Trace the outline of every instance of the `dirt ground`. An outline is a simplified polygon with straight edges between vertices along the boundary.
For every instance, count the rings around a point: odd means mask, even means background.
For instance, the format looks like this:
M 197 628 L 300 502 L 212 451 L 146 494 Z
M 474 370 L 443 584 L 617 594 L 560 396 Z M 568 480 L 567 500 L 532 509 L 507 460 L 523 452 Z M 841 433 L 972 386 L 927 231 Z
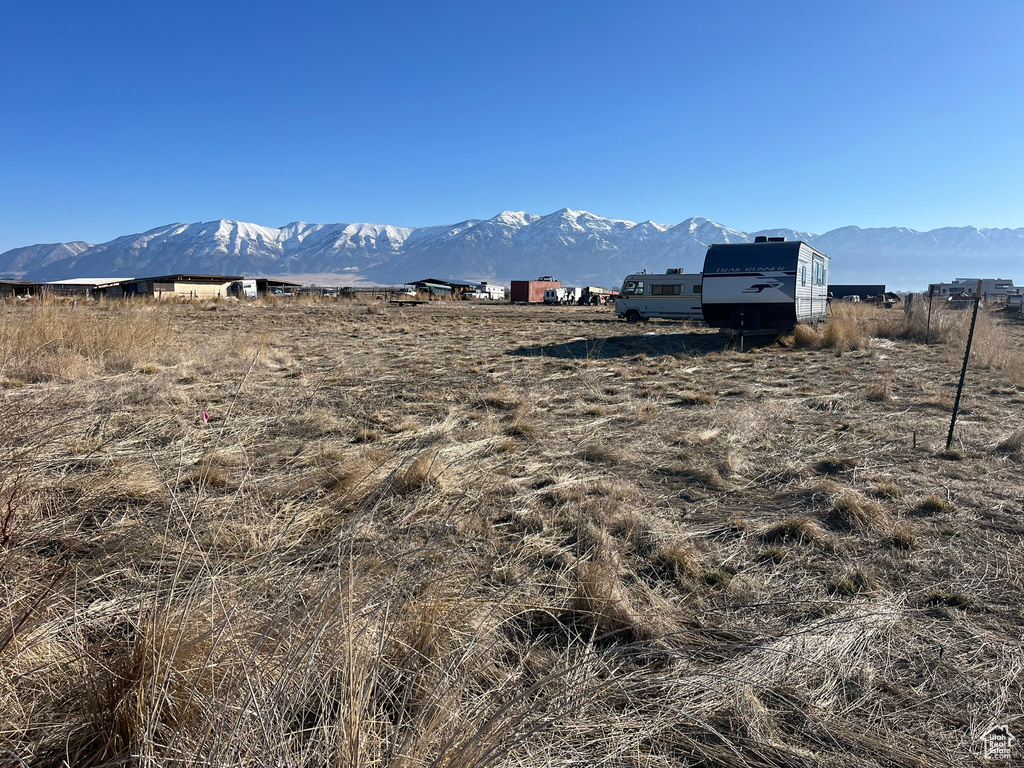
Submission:
M 0 565 L 5 601 L 0 629 L 0 744 L 14 760 L 33 765 L 180 764 L 378 765 L 863 766 L 965 765 L 980 758 L 985 730 L 1002 723 L 1024 740 L 1024 554 L 1024 384 L 1017 368 L 970 367 L 952 450 L 944 450 L 963 348 L 875 338 L 846 351 L 796 346 L 792 338 L 742 353 L 710 329 L 676 322 L 623 323 L 608 308 L 538 307 L 442 302 L 396 309 L 378 303 L 227 302 L 144 307 L 156 338 L 115 364 L 41 374 L 12 359 L 0 367 Z M 1024 325 L 999 319 L 995 343 L 1024 360 Z M 110 307 L 61 307 L 115 324 Z M 8 329 L 33 310 L 0 304 Z

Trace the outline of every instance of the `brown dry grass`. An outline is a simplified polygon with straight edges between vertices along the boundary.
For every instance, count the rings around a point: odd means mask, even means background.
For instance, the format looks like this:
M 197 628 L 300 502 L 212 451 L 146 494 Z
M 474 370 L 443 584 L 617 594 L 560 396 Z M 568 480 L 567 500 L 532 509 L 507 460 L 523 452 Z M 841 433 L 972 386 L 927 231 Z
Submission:
M 0 714 L 0 744 L 14 765 L 520 766 L 525 765 L 963 765 L 972 761 L 978 733 L 998 722 L 1023 731 L 1020 645 L 1024 479 L 1019 432 L 1006 425 L 1024 400 L 1010 363 L 972 365 L 957 434 L 958 462 L 940 458 L 950 413 L 944 408 L 958 377 L 956 338 L 928 347 L 905 335 L 832 331 L 828 340 L 738 353 L 701 328 L 654 322 L 643 336 L 604 310 L 440 303 L 401 309 L 347 302 L 268 302 L 193 305 L 0 307 L 6 357 L 0 429 Z M 1024 329 L 991 319 L 1002 350 L 1020 350 Z M 29 337 L 46 330 L 56 356 L 38 370 Z
M 872 337 L 870 328 L 865 321 L 865 316 L 875 314 L 874 308 L 870 308 L 851 303 L 835 303 L 830 306 L 827 321 L 815 327 L 800 324 L 793 330 L 794 346 L 819 349 L 825 348 L 843 352 L 870 346 Z
M 87 378 L 100 373 L 125 372 L 144 369 L 147 374 L 158 370 L 153 364 L 157 362 L 171 362 L 164 355 L 170 334 L 158 306 L 151 302 L 105 302 L 92 306 L 48 297 L 44 300 L 0 306 L 0 380 L 25 383 L 59 379 L 70 380 Z
M 962 358 L 969 332 L 972 312 L 968 310 L 952 310 L 938 302 L 934 303 L 929 326 L 927 301 L 918 297 L 910 314 L 895 309 L 885 310 L 873 306 L 854 303 L 836 303 L 831 306 L 828 321 L 815 328 L 804 325 L 797 326 L 792 333 L 792 344 L 799 348 L 832 349 L 840 353 L 867 348 L 876 344 L 876 340 L 926 342 L 945 348 L 947 358 L 952 361 Z M 1014 385 L 1024 384 L 1024 351 L 1018 334 L 1012 331 L 1012 321 L 1000 313 L 983 308 L 979 311 L 972 347 L 971 359 L 973 366 L 1002 371 L 1005 382 Z M 890 396 L 887 382 L 883 380 L 872 385 L 869 396 L 884 399 Z
M 1019 428 L 1001 439 L 995 446 L 995 452 L 1018 457 L 1024 456 L 1024 428 Z

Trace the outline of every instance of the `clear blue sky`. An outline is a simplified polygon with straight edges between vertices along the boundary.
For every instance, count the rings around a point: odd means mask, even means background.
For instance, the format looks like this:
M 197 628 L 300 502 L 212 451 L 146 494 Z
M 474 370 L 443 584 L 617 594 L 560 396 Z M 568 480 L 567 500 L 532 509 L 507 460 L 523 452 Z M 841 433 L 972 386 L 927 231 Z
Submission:
M 15 246 L 77 239 L 98 242 L 168 223 L 230 218 L 277 227 L 291 221 L 388 223 L 413 227 L 489 217 L 507 208 L 546 214 L 566 206 L 606 216 L 672 224 L 698 214 L 743 231 L 781 226 L 819 233 L 843 225 L 1024 227 L 1024 2 L 1013 0 L 962 2 L 858 1 L 544 2 L 191 2 L 0 0 L 0 252 Z

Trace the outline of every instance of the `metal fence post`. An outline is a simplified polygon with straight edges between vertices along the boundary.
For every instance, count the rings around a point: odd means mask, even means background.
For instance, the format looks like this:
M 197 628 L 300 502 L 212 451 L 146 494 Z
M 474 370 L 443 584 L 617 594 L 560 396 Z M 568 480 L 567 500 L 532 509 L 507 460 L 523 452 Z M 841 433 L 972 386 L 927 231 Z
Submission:
M 935 286 L 933 285 L 929 285 L 928 298 L 929 296 L 929 303 L 926 328 L 926 333 L 925 344 L 928 345 L 930 338 L 930 326 L 932 314 L 932 310 L 934 290 Z
M 976 322 L 981 299 L 981 290 L 982 284 L 979 280 L 976 293 L 973 313 L 967 341 L 963 364 L 952 413 L 951 422 L 947 439 L 946 450 L 950 450 L 952 443 L 954 434 L 954 430 L 959 408 L 967 370 Z

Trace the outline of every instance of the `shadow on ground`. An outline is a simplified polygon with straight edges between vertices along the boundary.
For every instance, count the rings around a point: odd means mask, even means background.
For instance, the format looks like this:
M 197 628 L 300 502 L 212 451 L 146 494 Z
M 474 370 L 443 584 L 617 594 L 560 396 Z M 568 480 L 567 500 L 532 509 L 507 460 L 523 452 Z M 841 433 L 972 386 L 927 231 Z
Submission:
M 526 357 L 549 357 L 561 359 L 602 359 L 628 357 L 643 354 L 649 357 L 668 355 L 684 355 L 696 357 L 727 349 L 733 343 L 722 334 L 712 333 L 679 332 L 675 333 L 653 333 L 592 339 L 575 339 L 564 343 L 522 347 L 510 350 L 505 354 Z

